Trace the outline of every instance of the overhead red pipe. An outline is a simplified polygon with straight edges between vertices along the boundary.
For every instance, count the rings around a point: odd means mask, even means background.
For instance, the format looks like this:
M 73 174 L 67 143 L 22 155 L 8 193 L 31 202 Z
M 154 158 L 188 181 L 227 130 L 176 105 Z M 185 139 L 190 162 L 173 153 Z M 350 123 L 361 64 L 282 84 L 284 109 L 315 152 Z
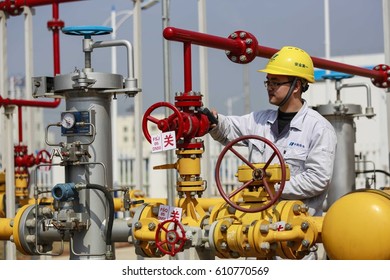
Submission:
M 55 3 L 75 2 L 76 1 L 85 1 L 83 0 L 2 0 L 4 1 L 0 1 L 0 10 L 6 11 L 8 13 L 13 16 L 15 16 L 20 15 L 23 11 L 23 6 L 33 7 L 47 5 Z
M 173 27 L 168 27 L 164 29 L 163 34 L 164 38 L 168 40 L 181 42 L 185 42 L 207 47 L 238 52 L 242 51 L 243 47 L 242 43 L 238 41 L 234 41 L 230 39 L 202 33 L 177 28 Z
M 381 72 L 364 68 L 354 66 L 324 59 L 315 57 L 311 57 L 315 67 L 323 69 L 347 73 L 356 75 L 375 79 L 379 79 L 383 78 L 383 74 Z M 272 57 L 279 49 L 267 48 L 269 47 L 258 46 L 257 51 L 257 56 L 261 57 L 268 58 Z
M 227 54 L 230 59 L 237 63 L 248 63 L 253 60 L 254 56 L 269 58 L 279 50 L 258 45 L 257 44 L 257 39 L 250 33 L 242 31 L 237 31 L 233 33 L 227 38 L 181 29 L 173 27 L 166 27 L 163 32 L 164 39 L 181 42 L 186 44 L 190 43 L 202 46 L 215 48 L 227 51 Z M 378 65 L 372 70 L 315 57 L 311 57 L 313 61 L 314 66 L 319 68 L 341 72 L 371 78 L 374 85 L 378 87 L 390 87 L 390 82 L 388 83 L 390 67 L 383 64 Z M 246 33 L 242 40 L 241 38 L 241 33 Z M 256 42 L 256 46 L 253 46 L 253 42 Z M 250 39 L 251 43 L 246 40 Z M 239 59 L 243 56 L 242 60 Z

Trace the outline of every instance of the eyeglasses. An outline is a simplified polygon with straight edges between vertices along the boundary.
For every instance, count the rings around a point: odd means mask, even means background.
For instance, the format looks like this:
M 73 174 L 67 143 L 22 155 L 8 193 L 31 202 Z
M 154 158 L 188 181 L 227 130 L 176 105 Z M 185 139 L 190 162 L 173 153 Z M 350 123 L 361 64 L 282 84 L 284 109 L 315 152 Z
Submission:
M 292 81 L 282 82 L 275 82 L 267 80 L 265 82 L 264 80 L 264 85 L 266 88 L 271 87 L 276 88 L 274 87 L 278 87 L 282 85 L 292 83 Z

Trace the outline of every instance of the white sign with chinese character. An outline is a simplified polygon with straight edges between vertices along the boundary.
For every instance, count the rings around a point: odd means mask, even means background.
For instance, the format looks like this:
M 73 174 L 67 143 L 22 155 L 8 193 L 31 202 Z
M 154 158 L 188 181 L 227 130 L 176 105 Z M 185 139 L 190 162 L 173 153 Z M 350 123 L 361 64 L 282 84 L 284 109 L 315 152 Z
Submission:
M 166 220 L 174 219 L 180 221 L 182 216 L 182 208 L 171 206 L 164 205 L 160 205 L 159 208 L 158 216 L 158 220 L 162 222 Z
M 152 153 L 164 151 L 169 150 L 176 149 L 176 138 L 175 131 L 168 131 L 170 132 L 165 132 L 151 136 L 152 152 Z
M 161 136 L 161 134 L 156 134 L 158 135 L 153 135 L 151 136 L 152 152 L 153 153 L 162 151 Z

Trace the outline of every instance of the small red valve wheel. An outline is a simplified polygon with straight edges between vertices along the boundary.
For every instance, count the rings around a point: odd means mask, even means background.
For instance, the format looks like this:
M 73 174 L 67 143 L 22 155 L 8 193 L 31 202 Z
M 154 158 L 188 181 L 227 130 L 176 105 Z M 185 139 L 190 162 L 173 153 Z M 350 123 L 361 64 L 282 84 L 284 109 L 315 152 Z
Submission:
M 167 102 L 158 102 L 149 107 L 145 113 L 143 118 L 142 125 L 143 132 L 146 139 L 151 143 L 151 136 L 148 130 L 148 121 L 149 121 L 157 125 L 158 128 L 163 132 L 171 131 L 175 131 L 176 135 L 176 140 L 182 137 L 183 131 L 183 117 L 180 111 L 173 105 Z M 158 119 L 150 115 L 155 110 L 161 107 L 167 107 L 173 111 L 173 114 L 166 118 L 162 119 Z
M 51 157 L 49 152 L 47 150 L 43 149 L 38 152 L 36 159 L 36 163 L 37 165 L 42 164 L 51 164 L 52 161 L 50 157 Z M 49 171 L 51 168 L 51 166 L 45 166 L 45 170 Z
M 243 212 L 250 213 L 260 212 L 272 206 L 280 197 L 284 188 L 286 179 L 286 168 L 284 160 L 280 152 L 273 143 L 264 137 L 253 135 L 245 135 L 247 136 L 242 136 L 228 143 L 222 151 L 217 160 L 215 171 L 215 180 L 220 194 L 229 205 L 238 210 Z M 254 171 L 252 173 L 253 178 L 229 194 L 226 194 L 221 183 L 220 174 L 221 163 L 224 157 L 229 150 Z M 259 168 L 255 166 L 236 150 L 232 147 L 240 142 L 247 142 L 251 139 L 263 142 L 273 150 L 271 157 L 267 160 L 262 168 Z M 270 200 L 262 206 L 253 208 L 245 208 L 240 206 L 231 199 L 238 193 L 249 187 L 255 181 L 262 181 L 262 186 L 269 196 Z M 276 192 L 272 191 L 267 181 L 266 171 L 269 166 L 275 157 L 276 155 L 281 168 L 281 180 L 279 188 Z
M 155 239 L 156 245 L 162 253 L 174 256 L 181 251 L 187 240 L 185 233 L 185 231 L 183 227 L 179 221 L 175 219 L 170 219 L 164 221 L 158 225 L 156 232 Z

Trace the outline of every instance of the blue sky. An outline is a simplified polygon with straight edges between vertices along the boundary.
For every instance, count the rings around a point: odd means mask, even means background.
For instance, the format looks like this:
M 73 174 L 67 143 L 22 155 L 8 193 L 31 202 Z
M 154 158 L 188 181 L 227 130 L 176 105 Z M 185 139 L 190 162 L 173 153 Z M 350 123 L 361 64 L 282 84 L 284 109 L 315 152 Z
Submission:
M 247 31 L 255 35 L 261 45 L 279 49 L 285 45 L 293 45 L 305 49 L 310 55 L 320 57 L 325 56 L 324 37 L 324 1 L 302 0 L 274 0 L 270 1 L 260 0 L 210 0 L 205 2 L 207 7 L 207 29 L 209 34 L 226 37 L 232 32 L 238 30 Z M 341 55 L 375 53 L 382 53 L 384 49 L 383 45 L 382 0 L 329 0 L 330 16 L 331 55 Z M 160 3 L 142 12 L 142 39 L 143 57 L 142 87 L 143 105 L 145 110 L 156 102 L 164 100 L 163 83 L 163 66 L 162 7 Z M 209 107 L 214 107 L 223 113 L 227 110 L 226 99 L 236 96 L 241 96 L 243 91 L 243 66 L 229 62 L 223 51 L 208 49 L 209 81 L 208 91 Z M 101 25 L 109 17 L 113 4 L 117 11 L 132 9 L 133 2 L 129 0 L 91 0 L 60 4 L 60 19 L 64 21 L 66 26 L 85 25 Z M 52 16 L 51 6 L 43 6 L 35 8 L 34 27 L 34 76 L 53 76 L 52 43 L 52 33 L 46 29 L 47 22 Z M 23 16 L 8 18 L 8 67 L 10 75 L 24 74 L 23 41 Z M 170 26 L 196 31 L 198 27 L 197 0 L 170 0 Z M 65 74 L 73 71 L 75 67 L 82 68 L 84 64 L 80 38 L 61 34 L 61 73 Z M 255 71 L 265 65 L 267 59 L 257 58 L 249 65 L 249 84 L 251 100 L 251 111 L 269 106 L 265 94 L 265 90 L 262 84 L 264 77 Z M 172 53 L 172 95 L 178 91 L 183 91 L 182 43 L 173 42 L 171 46 Z M 92 65 L 97 72 L 111 72 L 110 50 L 99 49 L 94 51 L 92 58 Z M 117 39 L 133 40 L 131 17 L 118 31 Z M 199 85 L 197 47 L 193 46 L 193 90 L 199 91 Z M 126 66 L 124 62 L 125 52 L 118 49 L 118 73 L 126 75 Z M 119 109 L 122 114 L 133 104 L 132 98 L 126 98 L 123 102 L 119 102 Z M 233 112 L 240 115 L 244 110 L 243 102 L 235 102 Z M 93 38 L 97 40 L 110 40 L 110 35 Z

